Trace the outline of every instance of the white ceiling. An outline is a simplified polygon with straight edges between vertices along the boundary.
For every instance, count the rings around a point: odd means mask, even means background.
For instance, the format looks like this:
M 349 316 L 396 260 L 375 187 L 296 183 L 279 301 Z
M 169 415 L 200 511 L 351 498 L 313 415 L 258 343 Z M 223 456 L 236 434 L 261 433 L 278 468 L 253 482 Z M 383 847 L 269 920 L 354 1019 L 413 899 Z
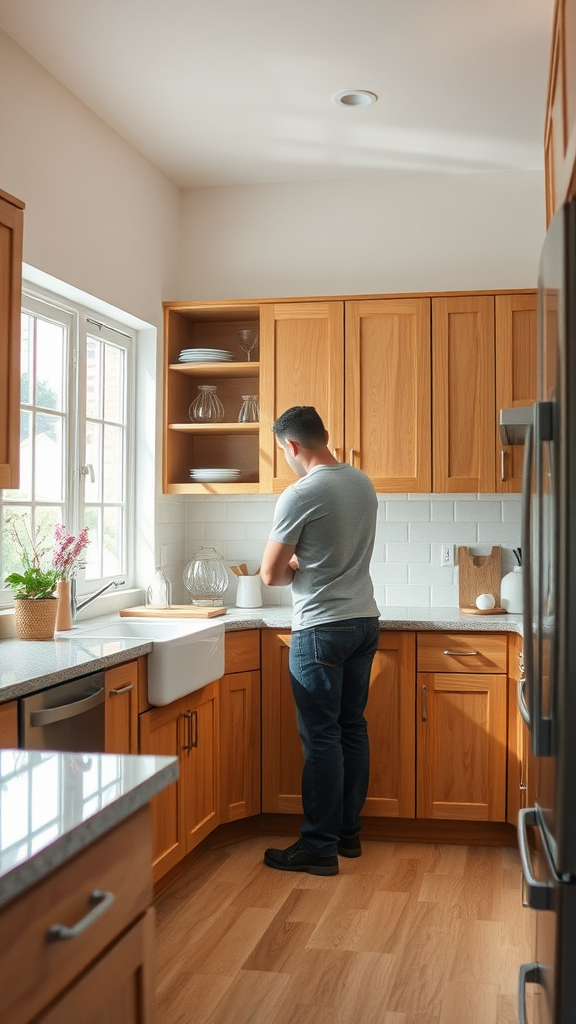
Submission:
M 542 169 L 543 125 L 553 0 L 204 0 L 0 0 L 0 27 L 97 114 L 181 187 L 383 176 L 389 170 L 453 172 Z M 377 92 L 380 101 L 368 108 L 342 108 L 331 103 L 332 94 L 352 87 Z

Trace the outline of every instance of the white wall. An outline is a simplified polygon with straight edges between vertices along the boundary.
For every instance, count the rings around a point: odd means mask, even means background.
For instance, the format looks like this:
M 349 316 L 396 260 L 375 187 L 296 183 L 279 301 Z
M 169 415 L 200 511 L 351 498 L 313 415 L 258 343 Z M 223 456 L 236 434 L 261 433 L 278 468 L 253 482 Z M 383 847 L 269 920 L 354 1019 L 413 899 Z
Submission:
M 183 193 L 183 224 L 180 293 L 181 300 L 308 295 L 535 287 L 545 225 L 543 175 L 542 171 L 449 175 L 392 172 L 382 179 L 189 189 Z
M 159 327 L 162 321 L 161 301 L 175 297 L 178 277 L 181 191 L 8 37 L 0 31 L 0 187 L 25 202 L 24 262 Z

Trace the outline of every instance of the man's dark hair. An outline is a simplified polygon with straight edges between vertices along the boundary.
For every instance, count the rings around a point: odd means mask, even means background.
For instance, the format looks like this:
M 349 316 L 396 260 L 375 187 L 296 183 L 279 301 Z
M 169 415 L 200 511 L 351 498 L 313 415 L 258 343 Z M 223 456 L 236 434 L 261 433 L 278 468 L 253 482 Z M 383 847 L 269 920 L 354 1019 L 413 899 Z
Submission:
M 273 431 L 282 445 L 288 439 L 293 440 L 305 448 L 310 448 L 326 444 L 325 427 L 315 408 L 311 406 L 294 406 L 285 411 L 273 424 Z

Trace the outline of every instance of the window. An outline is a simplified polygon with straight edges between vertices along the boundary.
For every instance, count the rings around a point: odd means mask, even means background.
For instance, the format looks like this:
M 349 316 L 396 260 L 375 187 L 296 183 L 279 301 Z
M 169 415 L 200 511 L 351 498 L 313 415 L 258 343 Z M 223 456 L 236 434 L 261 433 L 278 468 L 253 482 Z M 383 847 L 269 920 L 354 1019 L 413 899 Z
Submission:
M 22 529 L 46 537 L 46 546 L 52 547 L 54 525 L 61 522 L 75 535 L 83 525 L 88 526 L 90 539 L 86 567 L 78 576 L 78 591 L 93 591 L 100 582 L 130 577 L 129 529 L 127 496 L 131 487 L 131 403 L 132 361 L 134 334 L 121 324 L 102 323 L 94 312 L 24 291 L 21 336 L 21 396 L 20 489 L 0 491 L 0 579 L 22 565 L 7 521 L 17 516 Z

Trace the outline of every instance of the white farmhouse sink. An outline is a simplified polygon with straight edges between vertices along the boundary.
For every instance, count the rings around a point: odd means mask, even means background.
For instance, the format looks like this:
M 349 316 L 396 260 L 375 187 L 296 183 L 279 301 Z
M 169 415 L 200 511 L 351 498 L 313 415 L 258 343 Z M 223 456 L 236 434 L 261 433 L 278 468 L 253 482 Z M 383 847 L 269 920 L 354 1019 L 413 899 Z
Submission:
M 148 699 L 154 706 L 163 706 L 221 677 L 224 673 L 224 627 L 222 623 L 183 620 L 147 619 L 118 619 L 91 629 L 78 626 L 73 635 L 88 639 L 109 640 L 141 638 L 153 642 L 153 650 L 148 656 Z

